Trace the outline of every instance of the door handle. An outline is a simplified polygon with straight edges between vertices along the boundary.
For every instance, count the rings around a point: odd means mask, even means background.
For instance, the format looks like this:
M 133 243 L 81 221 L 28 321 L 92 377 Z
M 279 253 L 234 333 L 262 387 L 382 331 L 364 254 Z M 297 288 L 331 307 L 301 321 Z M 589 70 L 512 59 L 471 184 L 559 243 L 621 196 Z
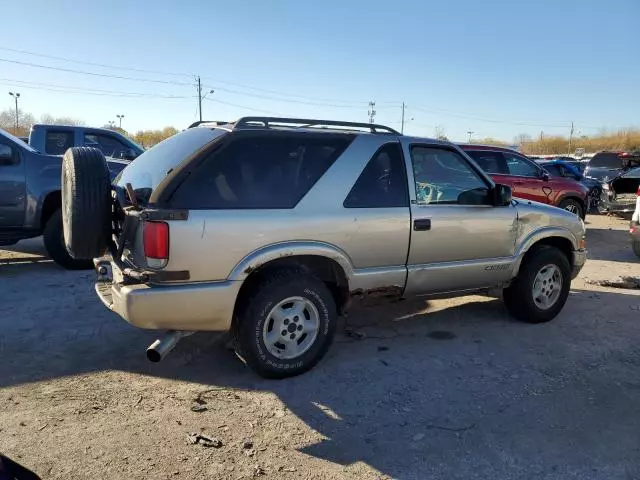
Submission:
M 413 224 L 414 230 L 415 231 L 426 231 L 431 229 L 431 219 L 416 219 Z

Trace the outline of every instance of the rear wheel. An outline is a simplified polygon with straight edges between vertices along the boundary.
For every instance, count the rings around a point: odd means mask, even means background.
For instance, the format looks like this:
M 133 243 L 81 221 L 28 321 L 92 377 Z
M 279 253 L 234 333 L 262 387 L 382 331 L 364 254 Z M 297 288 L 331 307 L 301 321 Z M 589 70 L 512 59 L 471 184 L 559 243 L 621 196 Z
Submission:
M 237 335 L 239 356 L 255 371 L 260 375 L 267 378 L 286 378 L 306 372 L 318 363 L 326 353 L 334 336 L 337 319 L 337 310 L 331 293 L 324 283 L 316 278 L 296 270 L 276 271 L 255 287 L 254 293 L 246 297 L 247 303 L 239 314 L 239 323 Z
M 109 170 L 104 156 L 100 150 L 87 147 L 75 147 L 67 150 L 63 158 L 62 173 L 62 221 L 64 237 L 66 248 L 71 256 L 76 259 L 90 259 L 101 256 L 105 251 L 109 241 L 111 230 L 111 190 Z
M 571 269 L 567 257 L 557 248 L 545 245 L 535 246 L 528 252 L 526 257 L 517 277 L 510 286 L 503 291 L 504 301 L 510 313 L 519 320 L 531 323 L 540 323 L 552 320 L 562 309 L 568 297 L 571 280 Z
M 565 199 L 559 203 L 558 207 L 573 213 L 581 218 L 584 218 L 583 206 L 577 200 L 571 199 Z
M 67 269 L 73 270 L 90 269 L 94 266 L 92 260 L 80 259 L 74 259 L 67 250 L 64 239 L 62 220 L 62 213 L 59 208 L 53 214 L 46 223 L 43 233 L 44 244 L 48 254 L 57 264 Z
M 632 248 L 634 253 L 640 258 L 640 239 L 633 239 L 632 242 Z

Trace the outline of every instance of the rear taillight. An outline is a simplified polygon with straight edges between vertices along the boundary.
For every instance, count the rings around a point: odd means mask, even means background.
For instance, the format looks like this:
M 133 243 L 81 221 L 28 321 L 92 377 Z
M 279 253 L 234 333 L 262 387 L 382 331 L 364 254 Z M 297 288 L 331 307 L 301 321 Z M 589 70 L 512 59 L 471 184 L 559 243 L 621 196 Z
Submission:
M 164 222 L 146 221 L 144 225 L 143 235 L 144 251 L 148 267 L 153 268 L 163 268 L 167 263 L 169 256 L 169 225 Z

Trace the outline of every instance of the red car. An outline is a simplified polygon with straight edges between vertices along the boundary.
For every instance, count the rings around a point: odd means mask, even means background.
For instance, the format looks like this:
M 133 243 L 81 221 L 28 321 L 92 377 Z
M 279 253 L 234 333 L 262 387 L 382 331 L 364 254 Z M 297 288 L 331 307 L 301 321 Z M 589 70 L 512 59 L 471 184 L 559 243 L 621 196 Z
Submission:
M 518 197 L 552 205 L 568 210 L 583 218 L 588 210 L 588 188 L 573 179 L 562 177 L 552 177 L 541 167 L 523 155 L 511 149 L 493 146 L 466 144 L 461 144 L 460 147 L 475 160 L 477 164 L 491 176 L 496 183 L 505 184 L 511 186 L 514 197 Z

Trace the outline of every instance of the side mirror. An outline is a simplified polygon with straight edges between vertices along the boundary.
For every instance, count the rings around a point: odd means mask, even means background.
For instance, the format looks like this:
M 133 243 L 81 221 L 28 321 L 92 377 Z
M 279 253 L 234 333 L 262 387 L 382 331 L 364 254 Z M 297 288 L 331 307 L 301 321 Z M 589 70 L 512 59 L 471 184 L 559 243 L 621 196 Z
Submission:
M 510 186 L 502 184 L 496 184 L 493 190 L 493 206 L 507 206 L 511 204 L 512 198 L 512 190 Z
M 546 182 L 549 181 L 550 177 L 549 173 L 543 170 L 540 175 L 540 178 L 544 181 Z
M 10 147 L 6 145 L 0 144 L 0 166 L 5 165 L 12 165 L 13 163 L 13 151 L 12 151 L 11 147 Z

